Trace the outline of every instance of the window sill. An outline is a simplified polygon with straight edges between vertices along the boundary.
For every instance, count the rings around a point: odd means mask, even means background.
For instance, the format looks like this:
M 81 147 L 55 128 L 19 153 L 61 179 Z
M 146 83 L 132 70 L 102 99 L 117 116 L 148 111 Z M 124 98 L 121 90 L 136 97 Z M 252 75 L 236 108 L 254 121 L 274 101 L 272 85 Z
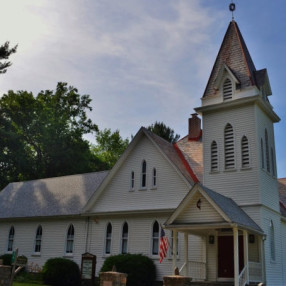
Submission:
M 157 186 L 153 186 L 152 185 L 151 190 L 157 190 Z
M 232 169 L 224 169 L 224 172 L 234 172 L 238 171 L 234 168 Z
M 214 171 L 210 171 L 209 174 L 217 174 L 221 172 L 217 170 L 212 170 Z
M 134 189 L 129 189 L 129 192 L 134 192 L 136 190 Z
M 147 189 L 147 187 L 143 187 L 145 188 L 141 187 L 139 190 L 140 191 L 146 191 Z
M 68 253 L 64 254 L 64 257 L 71 258 L 75 257 L 74 256 L 74 254 L 72 253 Z
M 33 252 L 31 256 L 34 257 L 41 257 L 41 253 L 37 252 L 34 253 Z
M 242 171 L 251 170 L 253 168 L 249 167 L 241 167 L 240 171 L 241 170 Z

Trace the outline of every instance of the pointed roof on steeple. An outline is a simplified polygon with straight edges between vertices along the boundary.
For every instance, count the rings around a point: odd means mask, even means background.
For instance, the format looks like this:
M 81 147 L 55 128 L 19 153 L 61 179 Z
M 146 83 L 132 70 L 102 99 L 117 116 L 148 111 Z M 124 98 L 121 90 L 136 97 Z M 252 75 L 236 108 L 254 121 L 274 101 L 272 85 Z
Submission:
M 216 83 L 217 79 L 220 75 L 222 67 L 227 67 L 238 80 L 240 84 L 241 88 L 256 85 L 256 69 L 241 33 L 237 24 L 233 19 L 229 25 L 225 35 L 221 46 L 214 65 L 205 90 L 203 97 L 206 97 L 212 95 L 216 92 L 217 88 Z

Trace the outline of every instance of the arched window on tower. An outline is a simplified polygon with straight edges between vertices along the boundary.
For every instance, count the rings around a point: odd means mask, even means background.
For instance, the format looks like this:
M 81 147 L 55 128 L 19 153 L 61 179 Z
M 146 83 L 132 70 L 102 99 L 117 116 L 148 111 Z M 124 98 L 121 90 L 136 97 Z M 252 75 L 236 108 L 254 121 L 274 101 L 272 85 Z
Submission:
M 234 134 L 232 125 L 228 123 L 225 128 L 224 133 L 224 145 L 225 151 L 225 169 L 234 169 L 235 167 L 235 162 L 234 143 Z
M 247 137 L 245 136 L 243 136 L 241 142 L 241 148 L 242 164 L 242 168 L 246 168 L 250 166 L 249 150 L 249 146 Z
M 218 154 L 217 145 L 216 141 L 213 141 L 211 144 L 211 171 L 218 171 Z
M 226 78 L 225 82 L 224 80 L 223 89 L 223 100 L 228 100 L 232 99 L 232 92 L 233 94 L 232 87 L 232 83 L 230 79 L 228 78 Z
M 272 171 L 272 175 L 275 176 L 276 175 L 275 160 L 273 148 L 271 148 L 271 159 Z
M 265 168 L 264 161 L 264 152 L 263 139 L 261 138 L 260 146 L 261 154 L 261 168 L 264 169 Z
M 268 133 L 266 128 L 265 131 L 265 144 L 266 160 L 266 167 L 268 172 L 270 172 L 270 165 L 269 150 L 268 137 Z
M 274 226 L 272 219 L 270 222 L 269 232 L 270 238 L 270 244 L 271 260 L 274 261 L 275 261 L 276 257 L 275 252 L 275 243 Z

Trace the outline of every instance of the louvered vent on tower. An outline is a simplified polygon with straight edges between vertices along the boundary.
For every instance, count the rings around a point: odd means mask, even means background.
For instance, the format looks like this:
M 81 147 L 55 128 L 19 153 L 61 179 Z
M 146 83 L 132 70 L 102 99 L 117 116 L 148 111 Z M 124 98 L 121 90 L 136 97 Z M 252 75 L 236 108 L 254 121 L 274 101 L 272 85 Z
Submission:
M 225 156 L 225 169 L 233 169 L 235 166 L 234 144 L 234 138 L 233 129 L 231 125 L 229 124 L 227 124 L 225 128 L 224 134 L 224 138 Z
M 246 136 L 243 136 L 241 143 L 242 160 L 242 167 L 249 167 L 250 162 L 249 157 L 249 149 L 248 140 Z
M 217 171 L 218 169 L 218 156 L 217 145 L 216 141 L 213 141 L 211 145 L 211 171 Z
M 232 99 L 232 84 L 231 80 L 227 78 L 224 82 L 223 87 L 223 98 L 224 100 L 228 100 Z

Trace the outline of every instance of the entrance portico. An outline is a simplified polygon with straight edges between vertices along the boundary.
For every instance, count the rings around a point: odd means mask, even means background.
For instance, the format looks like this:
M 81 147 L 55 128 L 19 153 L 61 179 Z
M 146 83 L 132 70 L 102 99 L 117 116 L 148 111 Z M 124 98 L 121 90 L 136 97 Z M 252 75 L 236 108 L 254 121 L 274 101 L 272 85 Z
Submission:
M 257 224 L 232 200 L 204 187 L 200 184 L 196 184 L 187 195 L 165 224 L 165 228 L 171 230 L 173 233 L 172 245 L 173 249 L 173 268 L 178 267 L 182 275 L 191 277 L 194 281 L 232 281 L 235 286 L 244 285 L 250 281 L 254 281 L 259 282 L 264 281 L 263 252 L 263 232 Z M 181 265 L 177 265 L 177 237 L 178 233 L 183 233 L 184 237 L 184 263 Z M 200 238 L 204 250 L 199 260 L 192 255 L 193 249 L 192 242 L 195 237 Z

